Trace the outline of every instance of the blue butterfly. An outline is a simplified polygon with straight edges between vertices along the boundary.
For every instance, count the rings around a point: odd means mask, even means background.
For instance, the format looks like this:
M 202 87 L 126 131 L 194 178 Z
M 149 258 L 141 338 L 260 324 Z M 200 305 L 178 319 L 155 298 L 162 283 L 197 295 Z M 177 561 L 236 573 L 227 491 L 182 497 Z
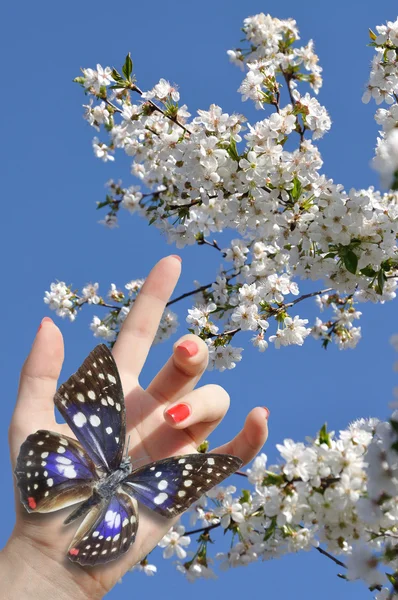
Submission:
M 80 517 L 84 518 L 74 537 L 68 550 L 69 559 L 82 565 L 97 565 L 117 558 L 128 550 L 134 541 L 138 527 L 138 501 L 167 518 L 178 516 L 206 492 L 237 470 L 243 464 L 240 459 L 231 455 L 211 454 L 197 454 L 172 457 L 150 463 L 133 471 L 130 459 L 124 455 L 126 428 L 126 418 L 123 391 L 117 367 L 110 350 L 104 345 L 99 345 L 90 354 L 76 373 L 60 386 L 54 398 L 56 406 L 75 435 L 77 440 L 57 433 L 41 430 L 29 436 L 21 447 L 15 471 L 22 502 L 28 512 L 47 513 L 80 503 L 66 520 L 67 524 Z

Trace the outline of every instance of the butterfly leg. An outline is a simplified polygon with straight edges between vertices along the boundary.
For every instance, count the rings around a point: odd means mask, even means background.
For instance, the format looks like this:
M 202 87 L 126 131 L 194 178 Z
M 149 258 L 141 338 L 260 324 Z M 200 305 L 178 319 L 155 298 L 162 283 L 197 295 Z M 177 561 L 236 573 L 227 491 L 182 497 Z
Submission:
M 72 512 L 64 521 L 64 525 L 67 525 L 79 518 L 86 515 L 91 509 L 93 507 L 100 503 L 102 499 L 100 495 L 94 490 L 93 494 L 85 501 Z

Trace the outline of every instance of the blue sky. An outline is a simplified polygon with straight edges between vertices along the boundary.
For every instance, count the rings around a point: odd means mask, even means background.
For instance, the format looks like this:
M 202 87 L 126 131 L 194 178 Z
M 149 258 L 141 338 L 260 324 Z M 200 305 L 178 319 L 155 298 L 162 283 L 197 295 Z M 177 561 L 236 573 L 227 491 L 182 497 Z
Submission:
M 42 317 L 48 313 L 42 299 L 44 291 L 55 278 L 80 286 L 91 280 L 100 282 L 104 294 L 111 282 L 121 285 L 133 278 L 144 276 L 156 260 L 173 250 L 154 228 L 149 228 L 143 220 L 124 215 L 118 230 L 109 231 L 96 223 L 101 216 L 95 210 L 95 202 L 104 198 L 104 183 L 112 177 L 131 181 L 125 160 L 106 165 L 94 158 L 90 144 L 93 132 L 82 119 L 82 92 L 72 81 L 82 67 L 94 67 L 96 63 L 119 66 L 130 49 L 141 89 L 149 89 L 162 77 L 179 84 L 181 95 L 191 112 L 217 102 L 226 112 L 243 111 L 252 121 L 263 117 L 247 103 L 243 105 L 237 92 L 242 73 L 227 62 L 226 50 L 238 46 L 244 17 L 264 11 L 281 18 L 294 17 L 298 22 L 304 44 L 312 36 L 324 70 L 325 82 L 318 99 L 331 113 L 334 126 L 321 142 L 325 173 L 348 188 L 379 184 L 369 165 L 378 129 L 373 119 L 374 105 L 363 106 L 361 98 L 373 50 L 367 47 L 367 28 L 396 18 L 396 3 L 391 0 L 382 3 L 336 0 L 332 3 L 285 0 L 283 6 L 255 0 L 226 1 L 132 3 L 122 0 L 114 4 L 102 0 L 81 2 L 56 3 L 45 1 L 37 3 L 6 3 L 0 40 L 4 79 L 8 81 L 8 93 L 2 96 L 3 227 L 0 238 L 3 288 L 1 370 L 0 466 L 2 471 L 0 545 L 6 542 L 14 519 L 11 472 L 8 460 L 7 430 L 15 399 L 19 370 Z M 286 437 L 301 439 L 316 432 L 325 420 L 334 431 L 361 416 L 387 417 L 391 391 L 396 382 L 392 369 L 394 355 L 387 339 L 398 330 L 395 301 L 382 306 L 362 305 L 363 340 L 355 351 L 322 350 L 317 342 L 309 339 L 304 348 L 273 349 L 262 355 L 247 346 L 241 366 L 228 374 L 206 373 L 205 381 L 222 383 L 233 397 L 230 412 L 212 439 L 213 445 L 235 434 L 251 406 L 266 405 L 271 409 L 270 436 L 266 448 L 272 462 L 278 457 L 274 445 Z M 175 571 L 172 562 L 158 561 L 159 575 L 151 579 L 132 573 L 107 596 L 112 600 L 145 594 L 152 598 L 177 584 L 180 595 L 189 593 L 192 600 L 219 597 L 221 593 L 237 598 L 251 590 L 265 597 L 293 597 L 298 600 L 316 597 L 322 589 L 323 600 L 368 598 L 370 594 L 362 584 L 348 584 L 335 577 L 339 569 L 314 551 L 221 574 L 218 580 L 190 585 Z M 88 326 L 93 312 L 83 312 L 74 324 L 57 320 L 65 336 L 66 352 L 63 379 L 74 371 L 95 343 Z M 209 247 L 183 249 L 183 274 L 176 293 L 192 289 L 192 278 L 210 282 L 218 266 L 219 256 Z M 169 355 L 171 342 L 154 348 L 142 381 L 148 381 Z M 315 318 L 314 303 L 300 304 L 300 314 Z M 187 304 L 178 307 L 182 335 Z

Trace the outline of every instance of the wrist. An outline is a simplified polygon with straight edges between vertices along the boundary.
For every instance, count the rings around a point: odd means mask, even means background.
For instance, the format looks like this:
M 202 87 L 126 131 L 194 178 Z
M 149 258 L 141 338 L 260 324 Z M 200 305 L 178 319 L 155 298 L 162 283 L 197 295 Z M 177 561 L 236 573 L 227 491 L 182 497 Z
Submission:
M 60 561 L 55 557 L 51 557 L 46 551 L 33 544 L 31 540 L 14 532 L 5 547 L 0 553 L 0 579 L 2 583 L 2 589 L 4 600 L 51 600 L 55 597 L 59 600 L 101 600 L 106 592 L 99 583 L 89 572 L 73 564 L 69 565 L 66 557 Z

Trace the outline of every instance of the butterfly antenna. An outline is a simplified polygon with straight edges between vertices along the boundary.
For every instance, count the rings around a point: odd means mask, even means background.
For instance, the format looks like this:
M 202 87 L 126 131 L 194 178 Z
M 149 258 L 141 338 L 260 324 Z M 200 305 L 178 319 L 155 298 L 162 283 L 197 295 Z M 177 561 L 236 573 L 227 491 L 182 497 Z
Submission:
M 126 459 L 128 458 L 128 454 L 130 442 L 130 437 L 131 437 L 129 434 L 126 447 L 126 453 L 125 457 Z

